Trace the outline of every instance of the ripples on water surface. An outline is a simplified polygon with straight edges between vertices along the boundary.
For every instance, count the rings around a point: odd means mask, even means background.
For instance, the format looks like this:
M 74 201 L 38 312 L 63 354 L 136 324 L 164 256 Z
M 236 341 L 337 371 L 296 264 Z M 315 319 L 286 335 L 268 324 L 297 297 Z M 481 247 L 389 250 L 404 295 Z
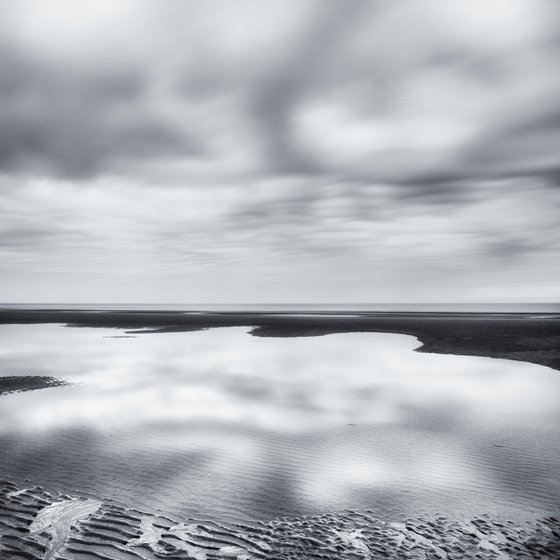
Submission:
M 0 376 L 38 375 L 66 379 L 74 385 L 0 396 L 0 475 L 29 480 L 55 490 L 92 492 L 150 510 L 158 509 L 175 515 L 233 520 L 267 519 L 283 515 L 317 514 L 346 508 L 375 510 L 379 516 L 412 515 L 418 511 L 456 515 L 486 513 L 513 518 L 529 518 L 556 512 L 560 497 L 560 456 L 559 429 L 560 373 L 538 365 L 497 359 L 414 353 L 419 343 L 411 336 L 369 333 L 337 334 L 314 338 L 261 338 L 249 336 L 244 328 L 221 328 L 206 331 L 118 338 L 120 331 L 47 325 L 1 325 Z

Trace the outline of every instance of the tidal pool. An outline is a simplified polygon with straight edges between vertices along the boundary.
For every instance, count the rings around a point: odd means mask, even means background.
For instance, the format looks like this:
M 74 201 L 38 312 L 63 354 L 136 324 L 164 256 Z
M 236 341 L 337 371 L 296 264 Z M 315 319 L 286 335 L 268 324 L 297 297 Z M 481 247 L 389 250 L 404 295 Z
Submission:
M 71 385 L 0 396 L 0 477 L 30 481 L 56 491 L 83 492 L 119 500 L 136 507 L 183 516 L 238 521 L 321 513 L 345 509 L 374 510 L 378 516 L 405 516 L 423 512 L 457 516 L 486 513 L 521 520 L 557 512 L 560 501 L 560 373 L 542 366 L 499 359 L 416 353 L 419 342 L 412 336 L 372 333 L 336 334 L 313 338 L 261 338 L 250 336 L 245 328 L 216 328 L 207 331 L 141 335 L 124 339 L 118 330 L 41 325 L 0 325 L 0 376 L 46 376 L 69 381 Z

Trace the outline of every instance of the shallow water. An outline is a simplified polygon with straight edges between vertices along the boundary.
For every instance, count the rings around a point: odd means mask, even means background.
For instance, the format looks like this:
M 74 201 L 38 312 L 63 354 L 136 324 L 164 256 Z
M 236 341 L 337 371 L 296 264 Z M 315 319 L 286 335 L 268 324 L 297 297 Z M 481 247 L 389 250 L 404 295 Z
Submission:
M 344 509 L 372 509 L 380 516 L 410 515 L 420 511 L 458 516 L 485 513 L 508 518 L 530 518 L 557 512 L 560 501 L 560 407 L 560 373 L 538 365 L 496 359 L 415 353 L 418 341 L 411 336 L 371 333 L 337 334 L 314 338 L 261 338 L 249 336 L 244 328 L 223 328 L 197 332 L 142 335 L 130 338 L 111 338 L 123 334 L 118 330 L 62 327 L 57 325 L 8 325 L 0 327 L 0 375 L 41 375 L 69 380 L 74 385 L 0 396 L 0 477 L 25 478 L 54 490 L 89 492 L 142 508 L 191 517 L 236 520 L 267 519 L 283 515 L 317 514 Z

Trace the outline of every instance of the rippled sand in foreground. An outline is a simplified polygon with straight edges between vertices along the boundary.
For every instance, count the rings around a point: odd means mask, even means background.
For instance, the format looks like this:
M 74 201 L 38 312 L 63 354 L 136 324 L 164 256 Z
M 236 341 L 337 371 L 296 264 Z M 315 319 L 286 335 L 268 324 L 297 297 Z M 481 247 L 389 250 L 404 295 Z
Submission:
M 192 558 L 198 560 L 225 559 L 358 559 L 362 558 L 429 559 L 552 559 L 560 557 L 560 520 L 551 516 L 519 525 L 509 521 L 502 523 L 485 516 L 467 520 L 422 516 L 401 523 L 377 519 L 372 512 L 347 511 L 324 515 L 276 519 L 251 525 L 231 524 L 227 526 L 213 522 L 190 520 L 183 522 L 89 497 L 76 497 L 49 494 L 40 487 L 25 488 L 8 481 L 0 481 L 0 552 L 2 557 L 36 559 L 75 559 L 79 558 L 130 559 Z

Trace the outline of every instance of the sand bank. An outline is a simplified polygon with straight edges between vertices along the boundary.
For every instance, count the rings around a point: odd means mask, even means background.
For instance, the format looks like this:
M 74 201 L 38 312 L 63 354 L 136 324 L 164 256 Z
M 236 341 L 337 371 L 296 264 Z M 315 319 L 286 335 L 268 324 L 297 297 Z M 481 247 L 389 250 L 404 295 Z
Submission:
M 66 381 L 47 376 L 4 376 L 0 378 L 0 395 L 18 392 L 28 391 L 52 387 L 63 386 L 67 384 Z
M 549 517 L 522 524 L 495 520 L 485 516 L 472 519 L 455 519 L 421 516 L 403 521 L 377 519 L 373 511 L 348 511 L 296 518 L 282 518 L 254 524 L 226 524 L 197 520 L 177 520 L 127 507 L 89 496 L 81 497 L 51 494 L 40 487 L 20 487 L 10 481 L 0 481 L 0 554 L 12 558 L 40 559 L 57 557 L 74 558 L 79 557 L 133 559 L 192 558 L 203 560 L 220 559 L 275 559 L 279 560 L 392 558 L 397 559 L 429 558 L 454 559 L 559 559 L 560 543 L 560 519 Z

